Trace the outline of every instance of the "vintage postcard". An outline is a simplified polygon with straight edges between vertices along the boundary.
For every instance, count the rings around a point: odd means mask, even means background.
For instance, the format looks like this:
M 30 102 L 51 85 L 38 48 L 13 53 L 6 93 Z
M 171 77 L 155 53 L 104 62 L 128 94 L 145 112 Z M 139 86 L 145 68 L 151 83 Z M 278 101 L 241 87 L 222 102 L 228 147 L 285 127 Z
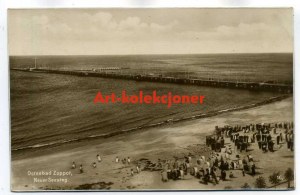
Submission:
M 11 191 L 73 190 L 138 191 L 161 190 L 294 190 L 294 161 L 293 46 L 293 8 L 168 8 L 120 9 L 102 8 L 95 9 L 8 9 L 8 41 L 10 73 L 11 155 Z

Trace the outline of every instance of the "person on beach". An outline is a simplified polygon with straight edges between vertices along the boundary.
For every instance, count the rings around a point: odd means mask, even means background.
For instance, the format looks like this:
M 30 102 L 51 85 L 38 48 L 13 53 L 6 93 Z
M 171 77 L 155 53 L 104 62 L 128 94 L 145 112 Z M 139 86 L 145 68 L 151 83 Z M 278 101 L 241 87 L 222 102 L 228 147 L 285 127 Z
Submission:
M 279 134 L 276 138 L 277 144 L 278 146 L 280 143 L 280 136 Z
M 83 174 L 83 168 L 82 163 L 79 168 L 81 174 L 82 172 Z
M 256 167 L 254 163 L 251 168 L 252 172 L 253 177 L 256 173 Z
M 262 149 L 266 154 L 267 150 L 267 143 L 263 142 L 262 147 Z
M 97 167 L 96 162 L 93 162 L 92 166 L 94 167 L 92 168 L 96 168 Z
M 127 159 L 127 162 L 129 165 L 131 161 L 129 156 Z
M 168 180 L 167 171 L 162 171 L 161 176 L 162 174 L 162 180 L 163 182 L 167 182 Z
M 116 163 L 119 163 L 119 160 L 118 155 L 115 160 Z
M 253 157 L 250 153 L 248 156 L 247 154 L 248 160 L 249 162 L 253 162 Z
M 192 161 L 191 153 L 189 153 L 188 159 L 188 163 L 191 163 Z
M 184 179 L 184 172 L 182 168 L 180 168 L 180 178 L 183 179 Z
M 140 172 L 140 168 L 138 164 L 136 167 L 137 174 L 138 173 Z
M 76 165 L 74 161 L 72 164 L 72 169 L 75 169 L 76 167 Z
M 97 154 L 97 159 L 99 163 L 102 161 L 102 160 L 99 154 Z
M 226 179 L 226 172 L 227 171 L 223 170 L 221 172 L 221 178 L 224 182 Z
M 134 174 L 134 172 L 132 168 L 131 170 L 131 176 L 135 175 Z

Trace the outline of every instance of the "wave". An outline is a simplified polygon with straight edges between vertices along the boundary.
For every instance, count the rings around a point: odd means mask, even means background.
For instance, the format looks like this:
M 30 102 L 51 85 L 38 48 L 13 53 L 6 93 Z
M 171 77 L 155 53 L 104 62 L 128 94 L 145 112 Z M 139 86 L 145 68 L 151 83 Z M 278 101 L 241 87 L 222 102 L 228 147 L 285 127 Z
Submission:
M 242 110 L 251 108 L 271 103 L 282 100 L 291 96 L 292 95 L 285 94 L 267 99 L 260 102 L 242 106 L 233 107 L 226 109 L 211 111 L 207 113 L 200 114 L 187 117 L 179 118 L 176 119 L 172 118 L 156 123 L 149 124 L 119 131 L 110 133 L 92 135 L 84 137 L 85 138 L 75 138 L 73 139 L 56 141 L 48 143 L 42 144 L 37 144 L 29 146 L 22 147 L 16 148 L 12 148 L 12 151 L 20 151 L 25 150 L 42 148 L 52 146 L 56 146 L 60 145 L 74 142 L 78 142 L 91 139 L 106 138 L 112 137 L 118 135 L 129 133 L 139 130 L 143 130 L 148 129 L 154 127 L 180 122 L 197 119 L 210 117 L 229 112 Z

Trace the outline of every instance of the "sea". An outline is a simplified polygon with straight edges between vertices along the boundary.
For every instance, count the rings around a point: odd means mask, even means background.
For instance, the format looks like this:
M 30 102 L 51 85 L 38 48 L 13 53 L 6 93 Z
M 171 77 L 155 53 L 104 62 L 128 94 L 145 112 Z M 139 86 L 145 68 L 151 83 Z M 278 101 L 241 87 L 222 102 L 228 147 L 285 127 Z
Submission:
M 70 70 L 87 70 L 114 67 L 120 67 L 119 74 L 144 74 L 191 78 L 211 78 L 215 79 L 280 83 L 293 84 L 293 53 L 271 53 L 269 54 L 219 54 L 153 55 L 97 56 L 10 56 L 10 96 L 11 118 L 11 144 L 12 154 L 17 151 L 24 151 L 29 152 L 33 149 L 87 140 L 92 137 L 108 137 L 115 133 L 149 125 L 171 120 L 176 120 L 201 114 L 257 103 L 281 94 L 271 92 L 255 91 L 174 84 L 146 82 L 94 77 L 81 77 L 77 76 L 31 72 L 13 70 L 13 68 L 29 68 L 35 66 L 35 61 L 39 68 Z M 169 108 L 163 104 L 148 105 L 144 104 L 124 104 L 118 103 L 94 104 L 93 100 L 99 91 L 103 94 L 120 94 L 124 89 L 129 94 L 136 94 L 140 91 L 151 94 L 155 89 L 159 95 L 169 93 L 181 95 L 205 95 L 205 100 L 203 104 L 183 104 L 173 105 Z

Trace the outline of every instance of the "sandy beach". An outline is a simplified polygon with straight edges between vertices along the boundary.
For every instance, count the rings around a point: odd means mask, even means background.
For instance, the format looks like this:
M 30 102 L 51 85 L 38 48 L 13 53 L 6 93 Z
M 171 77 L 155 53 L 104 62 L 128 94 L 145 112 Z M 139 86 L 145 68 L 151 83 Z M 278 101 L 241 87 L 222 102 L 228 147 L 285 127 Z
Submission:
M 62 189 L 71 190 L 75 189 L 108 190 L 129 190 L 182 189 L 207 190 L 238 189 L 246 182 L 253 188 L 255 180 L 259 175 L 265 177 L 267 181 L 267 186 L 272 186 L 268 181 L 268 176 L 275 171 L 280 171 L 282 175 L 288 167 L 294 168 L 294 152 L 287 149 L 286 145 L 273 152 L 264 153 L 258 149 L 256 144 L 252 146 L 252 150 L 242 155 L 251 154 L 256 161 L 259 174 L 255 176 L 247 175 L 243 177 L 241 172 L 237 169 L 234 173 L 236 178 L 221 182 L 217 185 L 199 183 L 199 179 L 192 176 L 188 175 L 182 180 L 162 182 L 160 171 L 155 171 L 143 170 L 139 173 L 135 173 L 131 176 L 130 169 L 135 169 L 137 161 L 142 159 L 155 162 L 159 159 L 171 159 L 191 153 L 198 155 L 205 155 L 205 150 L 200 151 L 199 148 L 204 148 L 205 140 L 205 136 L 212 134 L 216 126 L 233 125 L 244 125 L 258 123 L 266 123 L 289 122 L 293 121 L 293 97 L 289 98 L 273 103 L 239 111 L 230 112 L 207 118 L 193 120 L 134 132 L 111 137 L 79 142 L 75 144 L 36 150 L 28 155 L 21 155 L 17 158 L 12 160 L 12 187 L 14 191 L 23 190 L 36 190 L 53 189 L 58 190 Z M 115 157 L 121 159 L 130 157 L 132 163 L 124 165 L 121 162 L 115 163 Z M 50 172 L 50 175 L 43 175 L 39 176 L 31 175 L 35 172 L 42 174 L 41 172 Z M 287 187 L 286 182 L 281 185 L 276 186 L 276 189 L 283 189 Z M 83 167 L 83 173 L 80 173 L 78 168 L 81 163 Z M 76 162 L 77 168 L 71 169 L 72 162 Z M 97 154 L 101 155 L 102 161 L 97 162 Z M 92 162 L 96 162 L 97 168 L 92 167 Z M 70 174 L 64 176 L 54 175 L 55 173 L 60 174 Z M 229 144 L 229 140 L 226 138 L 225 143 Z M 260 160 L 262 155 L 264 155 L 264 160 Z

